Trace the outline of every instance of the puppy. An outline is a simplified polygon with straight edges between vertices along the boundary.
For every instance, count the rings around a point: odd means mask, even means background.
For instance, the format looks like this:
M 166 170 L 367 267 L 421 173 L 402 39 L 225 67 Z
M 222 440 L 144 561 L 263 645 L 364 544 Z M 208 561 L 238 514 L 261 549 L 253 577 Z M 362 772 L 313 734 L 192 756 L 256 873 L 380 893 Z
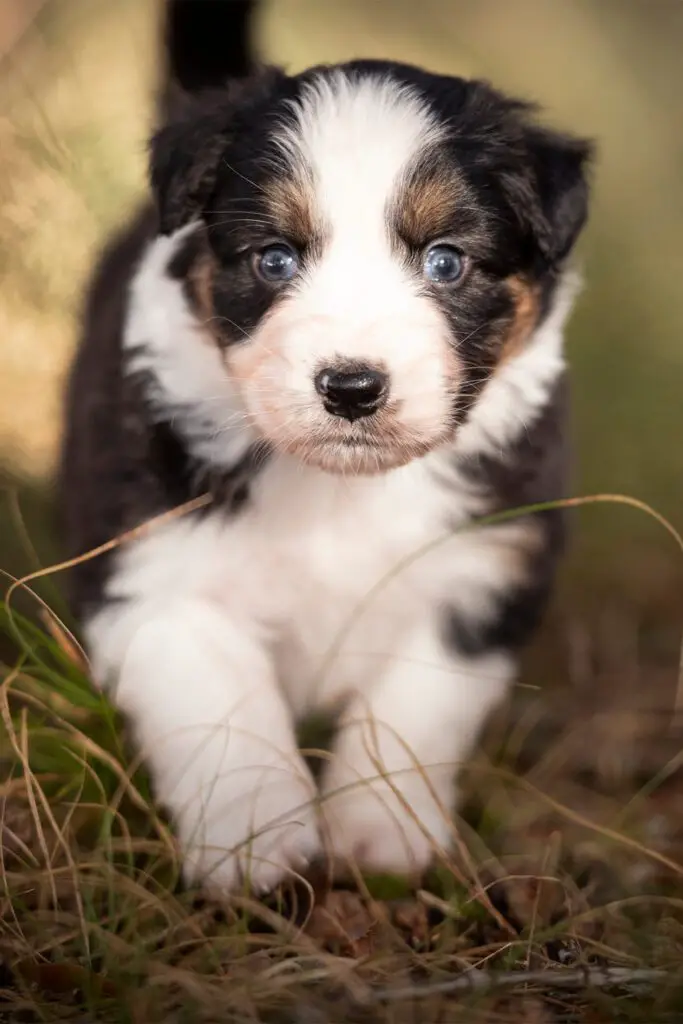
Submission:
M 70 554 L 82 553 L 192 498 L 210 493 L 209 506 L 166 522 L 74 570 L 72 593 L 97 680 L 130 718 L 162 801 L 173 813 L 188 879 L 225 893 L 246 882 L 264 892 L 323 853 L 368 870 L 418 874 L 452 839 L 457 773 L 486 719 L 515 678 L 517 656 L 543 611 L 564 539 L 560 512 L 531 513 L 473 528 L 477 518 L 565 495 L 566 389 L 563 330 L 575 291 L 568 260 L 587 216 L 589 143 L 536 125 L 529 106 L 485 85 L 385 61 L 359 60 L 293 75 L 257 67 L 251 57 L 249 4 L 220 0 L 173 0 L 167 7 L 169 80 L 191 94 L 180 103 L 172 87 L 163 95 L 164 122 L 151 141 L 152 203 L 107 250 L 94 277 L 69 387 L 60 493 Z M 294 739 L 297 720 L 320 709 L 338 715 L 337 735 L 318 790 Z

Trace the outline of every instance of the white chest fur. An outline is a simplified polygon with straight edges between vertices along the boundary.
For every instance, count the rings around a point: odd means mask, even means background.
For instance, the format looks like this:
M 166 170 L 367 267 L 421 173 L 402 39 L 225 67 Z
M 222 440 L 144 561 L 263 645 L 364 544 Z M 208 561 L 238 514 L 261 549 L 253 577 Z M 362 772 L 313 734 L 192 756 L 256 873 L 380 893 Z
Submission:
M 362 853 L 365 866 L 402 872 L 426 865 L 436 845 L 448 844 L 455 769 L 470 747 L 485 716 L 504 691 L 513 667 L 508 656 L 493 654 L 472 660 L 446 648 L 439 638 L 441 613 L 447 604 L 461 616 L 484 617 L 522 568 L 515 554 L 525 527 L 517 524 L 447 535 L 449 527 L 467 521 L 477 503 L 474 495 L 437 475 L 425 461 L 377 478 L 342 480 L 277 457 L 259 476 L 249 503 L 232 519 L 219 510 L 194 521 L 178 520 L 133 543 L 119 558 L 107 592 L 116 598 L 89 623 L 88 638 L 97 677 L 114 681 L 116 700 L 134 722 L 139 742 L 154 771 L 159 796 L 174 811 L 189 871 L 230 889 L 245 869 L 243 845 L 250 837 L 252 882 L 265 888 L 318 852 L 319 836 L 312 778 L 296 750 L 294 719 L 305 711 L 343 701 L 346 710 L 323 782 L 325 830 L 337 857 Z M 377 782 L 378 770 L 393 780 Z
M 489 603 L 512 582 L 520 567 L 506 554 L 520 527 L 465 531 L 447 537 L 448 531 L 463 524 L 481 508 L 481 498 L 466 488 L 452 470 L 447 480 L 433 472 L 440 462 L 447 469 L 447 455 L 437 455 L 380 477 L 343 479 L 301 465 L 280 455 L 255 480 L 249 505 L 234 519 L 218 511 L 191 522 L 180 520 L 155 531 L 123 553 L 109 587 L 109 595 L 128 599 L 130 626 L 185 595 L 210 601 L 272 652 L 279 680 L 296 712 L 338 699 L 376 675 L 411 623 L 438 615 L 445 604 L 466 616 L 483 616 Z

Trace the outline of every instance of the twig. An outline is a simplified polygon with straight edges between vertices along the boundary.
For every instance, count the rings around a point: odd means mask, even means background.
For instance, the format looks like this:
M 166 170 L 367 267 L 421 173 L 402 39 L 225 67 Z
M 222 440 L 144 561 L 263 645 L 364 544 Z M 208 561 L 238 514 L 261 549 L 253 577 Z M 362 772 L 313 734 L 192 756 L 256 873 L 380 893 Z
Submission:
M 484 993 L 495 990 L 515 988 L 520 985 L 536 985 L 548 989 L 571 989 L 651 986 L 665 982 L 669 976 L 661 970 L 646 968 L 597 968 L 547 969 L 528 971 L 514 971 L 500 972 L 471 969 L 451 979 L 439 982 L 410 986 L 383 988 L 368 992 L 368 1000 L 371 1004 L 390 1003 L 413 999 L 425 999 L 433 996 L 469 992 Z

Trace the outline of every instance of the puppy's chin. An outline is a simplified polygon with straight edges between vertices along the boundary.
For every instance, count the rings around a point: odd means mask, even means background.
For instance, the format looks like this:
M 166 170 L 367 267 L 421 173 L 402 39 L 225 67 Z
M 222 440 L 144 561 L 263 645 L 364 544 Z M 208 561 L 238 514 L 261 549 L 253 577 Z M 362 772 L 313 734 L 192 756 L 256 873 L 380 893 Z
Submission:
M 371 476 L 380 475 L 408 463 L 414 456 L 407 451 L 392 447 L 382 448 L 360 443 L 350 445 L 328 443 L 318 446 L 305 445 L 291 452 L 308 465 L 312 465 L 329 474 L 344 476 Z
M 406 465 L 415 460 L 423 457 L 446 440 L 445 435 L 429 439 L 407 438 L 403 441 L 393 438 L 384 442 L 378 441 L 353 440 L 346 438 L 317 441 L 306 438 L 291 440 L 284 444 L 281 439 L 278 447 L 308 466 L 312 466 L 332 475 L 347 476 L 377 476 Z

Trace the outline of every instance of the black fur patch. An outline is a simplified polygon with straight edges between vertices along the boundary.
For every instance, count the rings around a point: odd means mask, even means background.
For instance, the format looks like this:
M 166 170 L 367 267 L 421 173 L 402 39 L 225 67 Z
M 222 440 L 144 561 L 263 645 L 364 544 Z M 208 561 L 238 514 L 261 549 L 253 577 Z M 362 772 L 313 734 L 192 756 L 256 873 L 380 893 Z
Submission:
M 560 500 L 568 496 L 570 461 L 566 430 L 569 398 L 567 377 L 559 381 L 544 412 L 507 451 L 497 456 L 482 456 L 457 464 L 475 487 L 488 489 L 491 514 Z M 523 517 L 533 523 L 538 535 L 538 543 L 527 556 L 526 581 L 504 595 L 491 618 L 473 621 L 451 611 L 445 613 L 445 632 L 447 642 L 460 652 L 470 656 L 497 649 L 516 650 L 528 641 L 542 617 L 566 539 L 566 514 L 563 508 L 553 508 Z

